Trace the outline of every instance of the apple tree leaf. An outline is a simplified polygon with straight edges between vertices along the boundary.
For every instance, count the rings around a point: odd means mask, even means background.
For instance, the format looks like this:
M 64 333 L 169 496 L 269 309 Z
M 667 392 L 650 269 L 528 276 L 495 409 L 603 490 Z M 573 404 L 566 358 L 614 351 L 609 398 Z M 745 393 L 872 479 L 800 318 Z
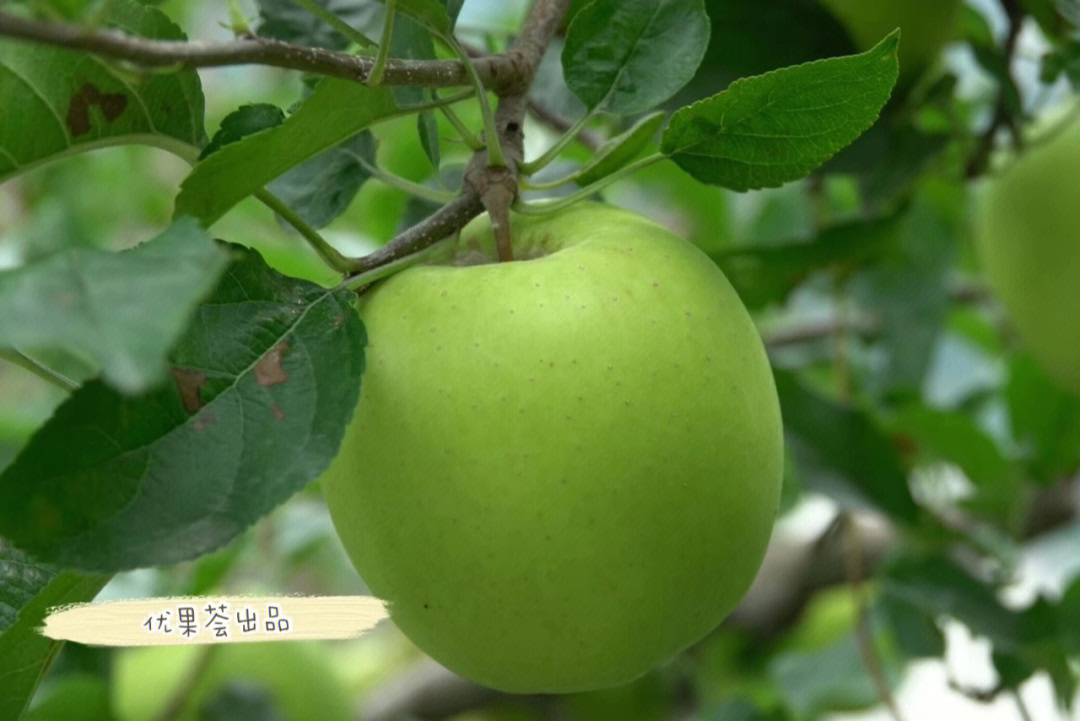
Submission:
M 0 127 L 0 181 L 48 161 L 75 152 L 119 144 L 143 144 L 161 147 L 186 157 L 206 139 L 203 127 L 204 102 L 199 78 L 193 70 L 134 75 L 89 54 L 46 45 L 13 40 L 0 40 L 0 107 L 19 110 L 5 114 Z M 133 35 L 181 41 L 186 37 L 159 9 L 131 0 L 115 0 L 100 20 L 105 27 Z
M 436 55 L 432 33 L 424 26 L 404 14 L 398 14 L 395 18 L 390 47 L 390 57 L 417 60 L 435 59 Z M 421 103 L 432 96 L 431 91 L 420 87 L 402 86 L 395 86 L 391 88 L 396 103 L 400 106 L 404 107 Z
M 383 87 L 371 88 L 357 83 L 328 78 L 321 81 L 311 95 L 282 124 L 248 135 L 199 161 L 184 181 L 176 201 L 176 213 L 195 216 L 208 226 L 217 220 L 238 202 L 297 165 L 356 135 L 374 122 L 408 112 L 396 106 L 391 90 Z
M 107 582 L 109 576 L 84 574 L 71 571 L 57 572 L 51 568 L 38 564 L 0 537 L 0 719 L 18 719 L 27 706 L 39 682 L 62 644 L 39 634 L 37 630 L 51 606 L 90 601 Z
M 894 558 L 885 568 L 882 575 L 883 590 L 938 617 L 948 617 L 961 622 L 973 633 L 988 638 L 998 650 L 1019 650 L 1028 642 L 1039 640 L 1031 633 L 1036 630 L 1023 623 L 1023 613 L 1005 607 L 998 598 L 996 588 L 971 574 L 952 561 L 943 557 L 927 555 Z
M 432 112 L 428 111 L 417 115 L 417 130 L 421 146 L 433 169 L 437 172 L 441 163 L 440 138 L 437 122 Z
M 702 0 L 593 0 L 575 15 L 568 29 L 562 53 L 563 73 L 567 84 L 589 109 L 599 107 L 616 114 L 632 114 L 647 111 L 670 97 L 692 78 L 704 55 L 709 36 L 709 22 Z
M 138 397 L 124 397 L 98 381 L 85 384 L 69 397 L 0 476 L 0 533 L 42 561 L 84 570 L 113 571 L 190 559 L 220 546 L 319 475 L 335 455 L 358 398 L 365 336 L 350 290 L 325 288 L 275 273 L 254 251 L 234 248 L 235 258 L 215 290 L 197 310 L 188 330 L 171 354 L 172 380 Z
M 736 81 L 724 91 L 674 112 L 661 141 L 661 150 L 697 180 L 738 191 L 777 186 L 805 176 L 858 137 L 874 123 L 889 97 L 898 77 L 898 33 L 894 33 L 870 50 L 858 55 L 816 61 Z
M 368 168 L 375 165 L 376 139 L 370 130 L 366 130 L 305 161 L 270 183 L 266 189 L 284 201 L 312 227 L 321 228 L 329 224 L 346 210 L 364 182 L 371 176 Z
M 397 0 L 395 7 L 397 11 L 409 17 L 438 35 L 446 36 L 450 34 L 453 24 L 449 5 L 454 4 L 459 11 L 461 2 L 450 3 L 445 0 Z M 385 4 L 385 0 L 379 1 Z
M 705 0 L 705 8 L 711 22 L 711 31 L 705 55 L 692 80 L 673 97 L 671 107 L 676 108 L 715 94 L 737 79 L 824 58 L 853 54 L 859 52 L 843 25 L 817 0 Z
M 895 244 L 901 217 L 898 213 L 868 220 L 860 219 L 838 223 L 822 229 L 812 239 L 749 244 L 725 249 L 713 256 L 748 307 L 755 308 L 783 300 L 814 271 L 827 267 L 853 269 L 878 258 Z
M 280 125 L 285 121 L 285 113 L 275 105 L 266 103 L 244 104 L 222 119 L 219 129 L 215 132 L 209 143 L 202 149 L 198 160 L 203 160 L 226 145 L 236 142 L 248 135 Z
M 575 180 L 576 184 L 583 187 L 609 175 L 623 167 L 636 157 L 647 147 L 664 123 L 667 116 L 660 111 L 645 116 L 624 132 L 608 141 L 598 149 L 583 169 L 582 174 Z
M 771 658 L 767 666 L 767 673 L 784 696 L 787 705 L 801 718 L 820 718 L 825 712 L 837 710 L 855 711 L 869 708 L 879 701 L 872 679 L 865 671 L 854 630 L 819 648 L 781 651 Z M 885 670 L 894 683 L 898 674 L 894 664 L 890 663 Z
M 977 490 L 977 497 L 966 505 L 975 505 L 981 511 L 994 513 L 1001 519 L 1008 519 L 1020 489 L 1020 471 L 1003 453 L 991 436 L 981 429 L 969 415 L 960 412 L 940 410 L 918 403 L 912 403 L 900 409 L 888 424 L 894 432 L 902 433 L 915 442 L 923 453 L 935 459 L 950 462 L 961 468 Z
M 0 347 L 60 350 L 87 358 L 98 366 L 105 382 L 124 393 L 139 393 L 165 377 L 167 353 L 182 334 L 198 302 L 211 291 L 228 262 L 226 255 L 192 218 L 180 218 L 161 235 L 134 248 L 116 253 L 91 248 L 70 248 L 21 267 L 0 272 Z
M 1024 460 L 1030 472 L 1041 482 L 1051 483 L 1072 472 L 1080 461 L 1080 400 L 1060 387 L 1046 375 L 1032 357 L 1023 353 L 1012 359 L 1006 393 L 1011 427 L 1024 452 Z
M 363 131 L 357 135 L 301 163 L 270 183 L 266 189 L 291 207 L 305 222 L 316 228 L 325 227 L 347 209 L 361 186 L 371 176 L 366 166 L 375 166 L 376 139 L 370 131 Z M 223 119 L 220 127 L 200 156 L 202 160 L 225 146 L 253 133 L 280 125 L 285 119 L 284 113 L 274 105 L 266 104 L 243 105 Z
M 867 414 L 858 409 L 840 404 L 806 387 L 792 371 L 773 369 L 786 432 L 796 437 L 812 451 L 818 463 L 839 476 L 849 487 L 897 520 L 911 522 L 915 520 L 918 510 L 907 483 L 907 476 L 898 453 L 887 436 Z
M 344 51 L 351 42 L 344 34 L 291 0 L 257 0 L 260 22 L 256 31 L 260 35 L 298 44 Z M 312 0 L 318 5 L 358 32 L 369 33 L 378 29 L 378 6 L 371 3 L 354 0 Z

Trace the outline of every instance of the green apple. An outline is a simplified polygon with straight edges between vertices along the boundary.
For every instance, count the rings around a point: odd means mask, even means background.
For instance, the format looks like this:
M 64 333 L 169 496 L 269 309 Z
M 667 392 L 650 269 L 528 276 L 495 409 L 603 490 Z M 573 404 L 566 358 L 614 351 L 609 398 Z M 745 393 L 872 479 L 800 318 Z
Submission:
M 988 282 L 1003 305 L 1012 326 L 1049 375 L 1075 394 L 1080 395 L 1080 169 L 1080 123 L 1072 122 L 1064 131 L 1020 156 L 1001 175 L 990 179 L 982 189 L 976 232 L 977 245 Z
M 697 641 L 721 621 L 745 592 L 759 567 L 776 513 L 782 472 L 782 429 L 777 395 L 762 342 L 745 308 L 719 269 L 700 250 L 660 226 L 630 212 L 584 202 L 557 216 L 513 219 L 514 262 L 494 263 L 490 225 L 483 219 L 465 229 L 451 259 L 398 272 L 363 295 L 359 308 L 370 338 L 360 400 L 338 457 L 322 479 L 328 507 L 344 546 L 373 593 L 388 601 L 391 618 L 419 647 L 452 670 L 481 683 L 511 692 L 566 692 L 613 686 L 634 679 Z
M 200 654 L 210 651 L 211 657 L 174 721 L 199 721 L 201 708 L 233 683 L 265 693 L 284 721 L 350 721 L 352 716 L 349 700 L 341 683 L 313 647 L 301 642 L 265 642 L 260 643 L 240 643 L 211 647 L 187 645 L 123 649 L 118 655 L 113 669 L 113 704 L 116 721 L 155 721 L 199 661 Z
M 846 28 L 854 41 L 863 49 L 869 49 L 898 27 L 902 30 L 899 48 L 900 84 L 904 85 L 917 78 L 934 62 L 945 44 L 956 37 L 962 10 L 962 0 L 819 0 Z

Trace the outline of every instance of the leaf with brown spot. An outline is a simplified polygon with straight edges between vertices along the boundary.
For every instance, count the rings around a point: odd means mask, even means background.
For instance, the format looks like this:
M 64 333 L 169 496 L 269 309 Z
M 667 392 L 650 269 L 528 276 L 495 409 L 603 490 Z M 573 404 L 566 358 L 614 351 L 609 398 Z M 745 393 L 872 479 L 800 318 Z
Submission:
M 200 396 L 200 391 L 207 379 L 206 374 L 199 371 L 176 368 L 171 368 L 170 373 L 180 395 L 182 405 L 189 414 L 194 413 L 201 409 L 204 404 Z
M 193 69 L 152 72 L 135 83 L 114 64 L 89 60 L 84 51 L 0 38 L 0 77 L 20 79 L 4 83 L 3 104 L 11 109 L 0 129 L 0 167 L 0 182 L 21 171 L 55 158 L 98 146 L 102 140 L 111 145 L 146 142 L 148 135 L 197 148 L 205 144 L 204 103 L 198 75 Z M 184 33 L 158 8 L 133 0 L 112 0 L 104 4 L 97 20 L 102 30 L 161 40 L 186 41 Z
M 267 266 L 255 251 L 232 247 L 232 262 L 210 295 L 197 307 L 168 357 L 171 379 L 140 395 L 122 393 L 98 380 L 89 381 L 69 396 L 0 475 L 0 535 L 44 561 L 71 568 L 116 570 L 167 564 L 196 557 L 222 545 L 322 473 L 335 456 L 358 399 L 366 338 L 351 290 L 325 287 L 281 275 Z
M 128 394 L 139 394 L 166 380 L 168 353 L 183 334 L 195 307 L 215 286 L 230 257 L 191 218 L 183 218 L 157 237 L 117 254 L 93 248 L 75 248 L 47 255 L 20 267 L 0 272 L 0 347 L 72 351 L 90 362 L 108 384 Z M 201 407 L 196 395 L 184 394 L 189 413 Z
M 110 93 L 102 94 L 98 88 L 91 83 L 85 83 L 73 96 L 68 112 L 66 122 L 74 138 L 91 130 L 90 108 L 95 105 L 99 106 L 106 120 L 110 122 L 115 120 L 122 114 L 128 103 L 127 97 L 121 93 Z
M 284 341 L 275 346 L 260 359 L 256 365 L 254 371 L 256 382 L 262 386 L 270 386 L 285 382 L 289 379 L 282 365 L 282 359 L 285 353 L 290 347 L 288 343 Z
M 218 420 L 216 414 L 208 412 L 203 414 L 197 419 L 193 425 L 193 428 L 197 431 L 202 431 L 214 423 Z

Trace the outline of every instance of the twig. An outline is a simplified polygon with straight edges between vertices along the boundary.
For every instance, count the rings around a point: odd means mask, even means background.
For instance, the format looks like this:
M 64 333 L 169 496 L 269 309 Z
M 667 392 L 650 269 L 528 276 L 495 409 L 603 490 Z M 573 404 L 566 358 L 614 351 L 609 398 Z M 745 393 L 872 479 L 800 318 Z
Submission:
M 167 701 L 160 714 L 156 717 L 155 721 L 174 721 L 179 718 L 189 700 L 192 693 L 204 676 L 219 648 L 218 644 L 199 646 L 197 657 L 193 665 L 187 671 L 176 688 Z
M 570 4 L 570 0 L 537 0 L 514 43 L 501 57 L 512 71 L 503 77 L 504 83 L 494 89 L 500 98 L 494 117 L 494 125 L 505 163 L 501 168 L 488 166 L 485 152 L 477 152 L 466 171 L 461 193 L 425 220 L 403 232 L 377 251 L 353 262 L 350 269 L 352 274 L 345 284 L 354 282 L 357 275 L 416 253 L 463 228 L 468 222 L 486 209 L 490 212 L 501 199 L 507 206 L 516 193 L 516 178 L 523 151 L 522 125 L 526 109 L 525 93 L 532 82 L 544 51 Z
M 1025 703 L 1019 693 L 1017 689 L 1011 689 L 1010 694 L 1014 701 L 1022 721 L 1034 721 Z
M 337 272 L 344 273 L 349 269 L 351 264 L 350 260 L 335 249 L 311 226 L 290 207 L 280 199 L 265 189 L 259 189 L 253 194 L 255 198 L 272 210 L 296 230 L 301 235 L 323 260 L 328 265 Z
M 378 266 L 370 270 L 351 276 L 344 285 L 358 294 L 361 294 L 376 281 L 388 276 L 413 265 L 420 264 L 432 257 L 438 255 L 454 242 L 452 238 L 446 238 L 430 246 L 425 249 L 390 262 Z
M 449 193 L 414 182 L 371 164 L 358 155 L 353 155 L 354 159 L 358 162 L 361 167 L 373 177 L 387 185 L 416 198 L 432 203 L 446 203 L 454 198 Z
M 386 64 L 389 58 L 389 53 L 393 35 L 393 31 L 396 14 L 396 0 L 386 0 L 384 25 L 375 60 L 367 81 L 371 86 L 378 86 L 382 81 Z
M 522 171 L 528 175 L 532 175 L 548 165 L 556 159 L 566 147 L 572 143 L 599 111 L 599 105 L 584 114 L 559 136 L 552 145 L 536 158 L 522 164 Z
M 190 68 L 258 64 L 297 70 L 360 82 L 366 81 L 375 63 L 374 58 L 289 43 L 274 39 L 251 36 L 223 42 L 177 41 L 155 40 L 108 31 L 99 31 L 77 24 L 62 22 L 48 22 L 0 13 L 0 37 L 27 40 L 129 61 L 142 66 L 177 66 Z M 457 60 L 415 60 L 391 58 L 387 60 L 382 83 L 386 85 L 420 86 L 429 88 L 466 86 L 471 83 L 464 64 Z M 483 86 L 498 92 L 518 88 L 521 63 L 520 50 L 500 55 L 477 58 L 472 63 Z
M 553 129 L 562 133 L 567 132 L 574 126 L 574 122 L 535 100 L 529 99 L 527 108 L 529 113 Z M 583 128 L 576 134 L 576 141 L 592 151 L 596 151 L 602 146 L 604 141 L 602 137 L 590 130 Z
M 857 535 L 850 520 L 846 514 L 841 516 L 842 530 L 846 547 L 846 566 L 848 581 L 855 599 L 857 612 L 856 618 L 855 635 L 860 658 L 873 683 L 876 692 L 880 700 L 888 709 L 896 721 L 904 721 L 892 692 L 874 643 L 864 583 L 862 551 Z
M 618 170 L 570 194 L 554 200 L 527 202 L 519 200 L 515 205 L 515 210 L 524 214 L 541 215 L 556 212 L 596 193 L 608 186 L 633 174 L 638 171 L 655 163 L 664 160 L 668 157 L 660 153 L 655 153 L 639 159 L 622 167 Z
M 467 190 L 445 205 L 429 217 L 400 234 L 380 249 L 366 256 L 352 261 L 350 269 L 352 275 L 347 282 L 359 274 L 416 253 L 463 228 L 470 220 L 480 214 L 483 208 L 478 195 L 470 189 Z
M 1009 114 L 1006 99 L 1007 90 L 1003 85 L 999 90 L 990 124 L 981 136 L 966 169 L 967 178 L 976 178 L 985 173 L 988 167 L 998 131 L 1003 127 L 1009 127 L 1015 145 L 1019 146 L 1022 141 L 1021 133 L 1014 120 Z M 1002 6 L 1006 13 L 1009 24 L 1003 48 L 1007 80 L 1011 81 L 1011 70 L 1024 14 L 1016 0 L 1002 0 Z

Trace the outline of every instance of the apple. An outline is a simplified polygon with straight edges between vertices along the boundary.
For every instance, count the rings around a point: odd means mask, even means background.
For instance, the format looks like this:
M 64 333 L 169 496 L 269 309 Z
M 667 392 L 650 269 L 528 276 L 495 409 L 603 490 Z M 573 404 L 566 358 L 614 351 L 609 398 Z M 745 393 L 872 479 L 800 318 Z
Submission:
M 955 38 L 961 18 L 962 0 L 819 0 L 845 27 L 857 45 L 865 50 L 871 48 L 898 27 L 902 30 L 899 47 L 900 85 L 904 85 L 918 78 L 937 58 L 944 45 Z
M 312 645 L 302 642 L 260 642 L 228 644 L 211 648 L 212 656 L 174 721 L 199 721 L 201 708 L 233 684 L 265 694 L 283 721 L 351 721 L 352 715 L 349 700 L 342 684 Z M 160 717 L 166 706 L 208 647 L 185 645 L 123 649 L 117 656 L 113 672 L 113 709 L 116 721 L 154 721 Z
M 491 687 L 512 692 L 573 692 L 629 682 L 699 640 L 724 618 L 747 589 L 761 562 L 777 509 L 782 471 L 783 440 L 778 400 L 764 346 L 743 304 L 717 266 L 695 246 L 632 212 L 581 202 L 559 215 L 512 219 L 514 262 L 495 263 L 490 225 L 484 218 L 465 228 L 451 258 L 398 272 L 361 296 L 360 311 L 370 337 L 361 397 L 338 456 L 321 481 L 335 527 L 355 566 L 374 594 L 388 601 L 391 619 L 416 645 L 453 671 Z
M 1047 373 L 1064 387 L 1080 397 L 1080 169 L 1080 123 L 1073 121 L 1061 132 L 1021 155 L 997 177 L 992 177 L 982 186 L 976 229 L 976 241 L 987 281 L 1004 307 L 1011 324 Z

